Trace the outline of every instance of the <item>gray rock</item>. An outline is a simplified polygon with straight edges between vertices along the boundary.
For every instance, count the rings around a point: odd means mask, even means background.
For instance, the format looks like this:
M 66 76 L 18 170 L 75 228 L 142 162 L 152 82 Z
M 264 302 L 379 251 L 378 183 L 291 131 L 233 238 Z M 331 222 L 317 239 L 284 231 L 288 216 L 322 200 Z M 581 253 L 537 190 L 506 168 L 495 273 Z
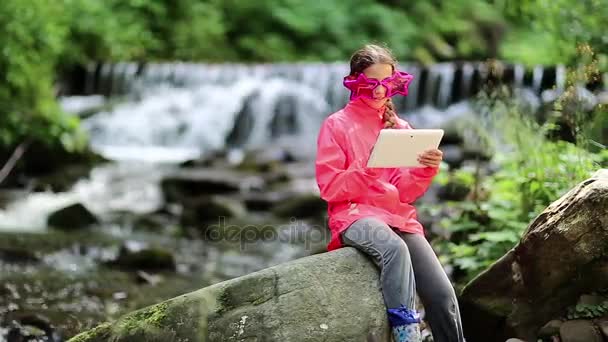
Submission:
M 597 326 L 600 330 L 605 339 L 608 340 L 608 316 L 606 316 L 596 320 L 595 322 Z
M 597 178 L 599 179 L 604 178 L 608 178 L 608 169 L 601 169 L 597 171 L 592 175 L 592 178 Z
M 275 171 L 281 169 L 284 164 L 296 161 L 296 158 L 287 149 L 281 146 L 273 145 L 258 149 L 247 150 L 242 161 L 237 165 L 237 169 L 259 172 L 266 172 Z
M 180 203 L 187 199 L 203 195 L 224 194 L 236 193 L 242 190 L 252 188 L 260 188 L 264 186 L 262 178 L 249 173 L 234 171 L 226 169 L 193 168 L 181 169 L 166 177 L 162 180 L 161 185 L 164 194 L 167 201 Z
M 509 338 L 509 339 L 504 342 L 526 342 L 526 341 L 516 338 Z
M 388 341 L 390 337 L 386 316 L 378 279 L 378 270 L 369 259 L 353 248 L 347 247 L 339 250 L 303 258 L 210 286 L 128 314 L 111 324 L 107 323 L 73 338 L 69 342 L 122 341 L 146 341 L 150 342 L 181 341 L 295 341 L 301 342 L 314 341 L 338 342 L 347 341 Z
M 560 328 L 563 323 L 563 321 L 559 320 L 552 320 L 545 324 L 539 331 L 538 336 L 542 338 L 548 338 L 552 336 L 559 335 Z
M 605 301 L 605 297 L 603 296 L 597 295 L 583 294 L 585 295 L 581 295 L 577 303 L 577 305 L 590 305 L 592 306 L 601 304 Z
M 305 194 L 294 195 L 293 197 L 286 199 L 279 205 L 273 209 L 273 213 L 279 217 L 288 218 L 294 217 L 297 218 L 318 217 L 327 213 L 327 203 L 320 198 L 318 194 L 313 193 Z
M 562 342 L 603 342 L 602 336 L 597 327 L 591 321 L 585 320 L 572 320 L 564 322 L 560 328 L 560 335 Z
M 608 216 L 605 211 L 608 206 L 608 177 L 603 176 L 587 179 L 547 207 L 527 228 L 518 244 L 499 260 L 463 288 L 461 308 L 465 332 L 471 336 L 470 340 L 490 341 L 512 336 L 532 340 L 541 326 L 554 317 L 558 317 L 583 294 L 608 287 L 608 263 L 605 258 L 608 251 Z
M 254 211 L 266 211 L 270 210 L 292 196 L 292 194 L 288 192 L 273 191 L 269 192 L 253 192 L 243 195 L 242 198 L 244 202 L 247 209 Z
M 191 225 L 196 226 L 211 222 L 218 222 L 223 219 L 241 217 L 245 216 L 246 212 L 245 206 L 237 199 L 224 196 L 203 196 L 198 198 L 189 200 L 182 206 L 184 206 L 181 219 L 181 223 L 185 225 Z
M 169 251 L 161 248 L 149 247 L 140 244 L 136 242 L 129 241 L 122 245 L 118 256 L 115 260 L 109 262 L 108 265 L 131 270 L 152 270 L 156 271 L 163 270 L 168 270 L 173 271 L 177 268 L 173 254 Z
M 56 211 L 48 216 L 47 225 L 51 227 L 66 230 L 75 230 L 84 228 L 98 223 L 98 219 L 83 205 L 79 203 L 75 203 Z

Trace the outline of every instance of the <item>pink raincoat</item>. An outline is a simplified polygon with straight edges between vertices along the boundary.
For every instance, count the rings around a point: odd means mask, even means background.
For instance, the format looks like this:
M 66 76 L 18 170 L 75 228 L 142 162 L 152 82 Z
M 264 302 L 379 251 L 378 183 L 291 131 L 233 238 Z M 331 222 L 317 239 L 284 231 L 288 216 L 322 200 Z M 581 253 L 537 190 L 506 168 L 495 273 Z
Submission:
M 369 168 L 365 166 L 378 135 L 384 124 L 382 117 L 386 108 L 374 109 L 359 99 L 350 102 L 341 110 L 327 117 L 322 124 L 317 141 L 316 178 L 322 199 L 328 202 L 328 225 L 331 232 L 331 239 L 327 247 L 328 251 L 342 247 L 339 234 L 360 218 L 371 216 L 377 217 L 389 225 L 405 232 L 411 233 L 424 234 L 423 228 L 417 219 L 416 211 L 411 203 L 424 194 L 439 169 L 431 167 L 409 168 Z M 412 128 L 406 121 L 399 119 L 397 129 Z

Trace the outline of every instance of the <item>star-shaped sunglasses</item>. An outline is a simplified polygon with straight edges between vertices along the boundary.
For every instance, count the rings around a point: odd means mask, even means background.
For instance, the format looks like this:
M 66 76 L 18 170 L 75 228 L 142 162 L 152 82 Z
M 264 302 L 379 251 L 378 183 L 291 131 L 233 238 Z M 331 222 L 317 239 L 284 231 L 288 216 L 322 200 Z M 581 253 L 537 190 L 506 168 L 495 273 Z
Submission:
M 386 78 L 380 81 L 373 78 L 367 78 L 362 72 L 357 75 L 351 75 L 344 77 L 343 84 L 345 87 L 351 91 L 350 100 L 353 100 L 361 97 L 365 98 L 374 99 L 374 89 L 381 85 L 386 88 L 386 97 L 391 97 L 396 94 L 400 94 L 404 96 L 408 95 L 408 87 L 413 78 L 413 76 L 405 72 L 399 71 L 395 71 L 392 76 Z

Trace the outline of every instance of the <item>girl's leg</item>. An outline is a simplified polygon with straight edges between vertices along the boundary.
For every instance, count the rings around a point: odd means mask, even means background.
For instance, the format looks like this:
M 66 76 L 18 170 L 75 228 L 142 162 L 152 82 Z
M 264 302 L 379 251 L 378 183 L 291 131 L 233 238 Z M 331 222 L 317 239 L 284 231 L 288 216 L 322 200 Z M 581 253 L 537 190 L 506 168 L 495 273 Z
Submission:
M 395 341 L 399 342 L 406 341 L 420 342 L 419 317 L 415 309 L 415 282 L 411 259 L 406 243 L 384 222 L 372 217 L 359 219 L 341 234 L 342 241 L 345 245 L 354 247 L 369 255 L 380 269 L 380 282 L 389 320 Z
M 409 249 L 416 279 L 417 290 L 420 297 L 425 308 L 425 320 L 429 323 L 432 333 L 435 342 L 465 342 L 463 334 L 460 313 L 454 289 L 442 266 L 436 256 L 432 248 L 424 236 L 417 234 L 411 234 L 398 232 L 406 243 Z

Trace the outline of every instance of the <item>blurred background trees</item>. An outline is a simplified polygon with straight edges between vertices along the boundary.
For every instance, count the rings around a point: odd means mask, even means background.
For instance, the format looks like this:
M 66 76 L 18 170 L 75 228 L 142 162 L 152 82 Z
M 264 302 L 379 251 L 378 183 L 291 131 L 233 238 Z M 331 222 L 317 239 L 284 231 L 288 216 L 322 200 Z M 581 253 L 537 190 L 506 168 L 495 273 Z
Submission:
M 82 145 L 82 136 L 70 134 L 77 128 L 77 119 L 61 115 L 54 101 L 55 82 L 62 71 L 94 61 L 139 60 L 190 60 L 220 62 L 344 61 L 362 43 L 372 41 L 386 42 L 401 60 L 416 61 L 427 64 L 439 61 L 496 58 L 528 64 L 567 64 L 575 62 L 576 43 L 587 42 L 599 56 L 600 69 L 607 70 L 608 36 L 602 24 L 608 22 L 608 6 L 601 0 L 589 0 L 573 2 L 557 1 L 454 0 L 450 1 L 359 0 L 347 1 L 257 0 L 106 0 L 36 0 L 32 1 L 6 0 L 0 3 L 0 25 L 1 37 L 0 72 L 6 80 L 0 88 L 0 146 L 12 147 L 27 136 L 50 142 L 61 142 L 70 149 Z

